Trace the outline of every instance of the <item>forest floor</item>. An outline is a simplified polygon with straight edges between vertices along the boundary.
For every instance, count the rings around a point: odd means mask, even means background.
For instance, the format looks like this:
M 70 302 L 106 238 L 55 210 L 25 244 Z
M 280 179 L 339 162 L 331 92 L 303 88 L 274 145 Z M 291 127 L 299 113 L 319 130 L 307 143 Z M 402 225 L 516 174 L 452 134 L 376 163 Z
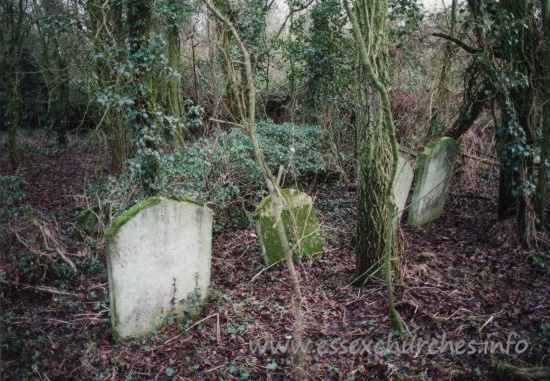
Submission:
M 106 181 L 109 170 L 102 148 L 83 144 L 63 150 L 25 149 L 18 175 L 27 181 L 23 203 L 30 205 L 48 241 L 41 245 L 28 217 L 14 218 L 2 233 L 2 260 L 0 267 L 2 285 L 1 380 L 187 380 L 292 379 L 289 353 L 253 353 L 250 344 L 271 338 L 284 344 L 292 335 L 289 282 L 283 266 L 265 269 L 254 228 L 228 230 L 214 237 L 211 298 L 197 317 L 180 320 L 167 319 L 166 325 L 152 336 L 116 344 L 111 336 L 107 277 L 103 240 L 77 238 L 74 223 L 77 213 L 84 208 L 86 187 Z M 334 182 L 316 184 L 313 192 L 325 239 L 325 252 L 299 265 L 306 304 L 306 336 L 309 341 L 308 374 L 311 380 L 470 380 L 503 379 L 494 370 L 498 362 L 524 367 L 550 366 L 550 285 L 548 253 L 542 250 L 523 251 L 514 241 L 511 223 L 496 223 L 496 186 L 477 181 L 475 185 L 463 185 L 457 177 L 442 217 L 424 228 L 401 228 L 401 273 L 395 288 L 396 306 L 409 334 L 403 339 L 392 336 L 386 305 L 384 284 L 375 280 L 361 288 L 349 285 L 355 264 L 354 250 L 348 245 L 356 213 L 353 188 Z M 476 353 L 451 353 L 449 343 L 454 344 L 463 339 Z M 55 247 L 60 248 L 76 266 L 76 272 L 57 258 Z M 420 347 L 420 340 L 438 342 L 433 348 Z M 10 174 L 7 163 L 1 162 L 0 172 Z M 389 339 L 392 351 L 384 351 Z M 360 350 L 349 347 L 355 340 Z

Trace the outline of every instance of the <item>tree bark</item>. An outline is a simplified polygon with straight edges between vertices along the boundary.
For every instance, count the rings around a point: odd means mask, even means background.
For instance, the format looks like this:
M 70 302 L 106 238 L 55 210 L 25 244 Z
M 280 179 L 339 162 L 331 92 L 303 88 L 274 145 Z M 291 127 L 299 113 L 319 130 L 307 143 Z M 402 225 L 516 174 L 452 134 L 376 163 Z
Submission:
M 158 194 L 157 179 L 159 168 L 157 157 L 156 136 L 158 132 L 150 124 L 153 99 L 151 85 L 151 78 L 147 78 L 146 68 L 144 58 L 144 51 L 151 27 L 152 9 L 153 0 L 129 0 L 127 4 L 127 20 L 129 47 L 130 54 L 135 64 L 140 70 L 135 72 L 132 81 L 132 94 L 134 101 L 134 111 L 130 121 L 133 137 L 132 139 L 136 153 L 142 153 L 139 158 L 141 169 L 140 175 L 143 188 L 146 194 L 150 196 Z
M 353 10 L 348 1 L 344 0 L 346 12 L 351 22 L 360 62 L 359 73 L 359 115 L 357 123 L 357 194 L 358 212 L 355 281 L 362 285 L 370 276 L 384 273 L 386 282 L 389 313 L 394 328 L 401 333 L 402 325 L 394 306 L 392 276 L 392 260 L 397 254 L 393 241 L 395 206 L 392 187 L 396 172 L 398 157 L 398 150 L 387 84 L 388 31 L 387 26 L 387 0 L 368 1 L 356 0 Z
M 544 37 L 544 47 L 542 65 L 543 66 L 542 73 L 543 78 L 541 104 L 542 102 L 542 130 L 541 157 L 537 189 L 537 210 L 540 220 L 547 225 L 550 221 L 547 220 L 547 210 L 550 197 L 550 178 L 549 174 L 550 168 L 550 0 L 540 0 L 541 5 L 542 21 Z
M 534 127 L 536 124 L 534 74 L 534 27 L 532 18 L 534 13 L 533 1 L 515 0 L 502 0 L 498 3 L 501 11 L 511 15 L 517 20 L 521 20 L 529 27 L 520 29 L 516 34 L 504 35 L 502 47 L 502 57 L 518 72 L 523 74 L 527 79 L 527 83 L 521 83 L 509 88 L 508 94 L 503 94 L 499 97 L 502 117 L 499 135 L 500 140 L 501 172 L 501 188 L 499 192 L 499 211 L 504 211 L 515 206 L 515 215 L 517 220 L 518 238 L 525 247 L 529 248 L 535 231 L 534 226 L 534 199 L 528 186 L 534 185 L 533 159 L 532 155 L 523 155 L 514 153 L 509 147 L 514 144 L 519 144 L 529 148 L 533 146 Z M 511 197 L 514 199 L 511 206 Z M 511 45 L 506 43 L 514 41 Z

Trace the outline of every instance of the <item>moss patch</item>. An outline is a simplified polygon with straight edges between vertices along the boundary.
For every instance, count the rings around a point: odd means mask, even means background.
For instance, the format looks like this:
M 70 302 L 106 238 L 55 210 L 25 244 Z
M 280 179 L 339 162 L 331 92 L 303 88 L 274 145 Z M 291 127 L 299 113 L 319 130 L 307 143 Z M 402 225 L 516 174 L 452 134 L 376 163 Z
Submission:
M 309 256 L 323 251 L 323 241 L 320 233 L 318 220 L 313 205 L 311 198 L 306 194 L 293 189 L 286 189 L 282 191 L 285 202 L 284 208 L 282 214 L 282 219 L 287 237 L 292 248 L 294 248 L 294 260 L 297 261 L 301 256 L 305 255 Z M 270 265 L 280 261 L 284 258 L 282 244 L 274 227 L 275 221 L 270 195 L 260 203 L 252 217 L 256 220 L 258 232 L 267 264 Z
M 114 219 L 109 226 L 105 231 L 105 235 L 110 238 L 114 236 L 119 230 L 122 226 L 136 215 L 142 211 L 150 207 L 158 204 L 162 201 L 166 199 L 171 199 L 177 201 L 188 202 L 193 203 L 200 206 L 204 206 L 202 203 L 190 197 L 186 196 L 171 196 L 166 198 L 164 197 L 154 197 L 146 199 L 139 203 L 133 206 Z
M 79 236 L 88 235 L 96 235 L 101 232 L 100 225 L 101 222 L 99 216 L 101 214 L 101 210 L 97 204 L 95 204 L 86 208 L 77 216 L 76 221 L 77 226 L 79 230 L 82 234 Z

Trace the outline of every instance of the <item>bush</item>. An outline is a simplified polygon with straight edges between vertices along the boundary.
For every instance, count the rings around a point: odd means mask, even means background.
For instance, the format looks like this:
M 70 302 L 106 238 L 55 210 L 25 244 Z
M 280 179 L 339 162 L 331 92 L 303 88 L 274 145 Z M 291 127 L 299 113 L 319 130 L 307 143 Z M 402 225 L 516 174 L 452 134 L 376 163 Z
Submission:
M 201 138 L 186 147 L 177 149 L 161 158 L 160 181 L 161 195 L 189 195 L 203 202 L 216 211 L 216 221 L 224 225 L 229 222 L 247 226 L 249 220 L 245 211 L 251 211 L 260 198 L 266 194 L 261 172 L 255 161 L 252 146 L 248 137 L 244 131 L 238 128 L 234 128 L 228 131 L 223 131 L 211 137 Z M 326 165 L 324 156 L 328 153 L 328 146 L 325 141 L 325 132 L 317 126 L 299 126 L 288 123 L 278 125 L 271 122 L 258 122 L 257 127 L 258 140 L 272 171 L 277 174 L 279 167 L 283 165 L 285 175 L 284 179 L 287 184 L 306 181 L 309 176 L 325 172 Z M 97 187 L 93 192 L 102 200 L 100 204 L 106 216 L 116 215 L 144 198 L 136 179 L 127 172 L 112 180 L 105 186 Z
M 255 160 L 251 143 L 245 132 L 237 127 L 227 132 L 221 132 L 213 137 L 201 138 L 188 147 L 177 150 L 163 160 L 161 174 L 164 191 L 170 194 L 188 194 L 204 202 L 223 214 L 227 213 L 240 220 L 237 210 L 244 211 L 265 194 L 261 172 Z M 325 132 L 316 126 L 298 126 L 288 123 L 279 125 L 269 122 L 258 122 L 257 133 L 260 146 L 264 152 L 269 167 L 276 175 L 281 165 L 285 169 L 286 183 L 305 180 L 307 176 L 325 172 L 326 166 L 323 154 L 328 150 L 325 142 Z M 241 219 L 242 223 L 248 223 L 248 219 Z

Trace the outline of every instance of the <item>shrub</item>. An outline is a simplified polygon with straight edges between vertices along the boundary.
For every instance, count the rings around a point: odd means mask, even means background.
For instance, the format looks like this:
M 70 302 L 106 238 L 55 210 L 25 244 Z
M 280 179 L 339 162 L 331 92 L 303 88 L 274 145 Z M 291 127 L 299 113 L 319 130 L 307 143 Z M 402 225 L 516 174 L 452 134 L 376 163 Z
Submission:
M 261 172 L 254 158 L 252 146 L 245 132 L 237 127 L 229 131 L 220 133 L 213 137 L 201 138 L 188 147 L 177 150 L 164 158 L 161 173 L 164 191 L 170 194 L 188 194 L 204 202 L 223 214 L 227 213 L 239 219 L 239 215 L 234 208 L 243 211 L 265 194 Z M 325 132 L 316 126 L 298 126 L 288 123 L 279 125 L 269 122 L 258 122 L 257 133 L 260 146 L 272 171 L 276 174 L 281 166 L 285 169 L 286 183 L 305 180 L 308 175 L 323 173 L 326 168 L 324 156 L 328 149 L 325 143 Z
M 213 136 L 198 139 L 186 147 L 177 149 L 161 158 L 159 177 L 160 191 L 161 195 L 189 195 L 203 202 L 216 211 L 216 221 L 224 225 L 229 222 L 244 225 L 248 224 L 249 220 L 245 212 L 253 210 L 254 206 L 265 193 L 261 171 L 255 161 L 250 140 L 244 131 L 238 128 L 234 128 L 228 131 L 222 131 Z M 306 181 L 309 176 L 325 172 L 326 167 L 325 158 L 329 150 L 325 140 L 326 133 L 317 126 L 299 126 L 288 123 L 278 125 L 271 122 L 258 122 L 257 127 L 258 140 L 272 171 L 276 174 L 281 166 L 286 170 L 284 179 L 287 184 Z M 144 198 L 137 180 L 128 172 L 116 178 L 112 178 L 107 185 L 95 188 L 93 192 L 102 200 L 100 203 L 106 217 L 116 215 Z

